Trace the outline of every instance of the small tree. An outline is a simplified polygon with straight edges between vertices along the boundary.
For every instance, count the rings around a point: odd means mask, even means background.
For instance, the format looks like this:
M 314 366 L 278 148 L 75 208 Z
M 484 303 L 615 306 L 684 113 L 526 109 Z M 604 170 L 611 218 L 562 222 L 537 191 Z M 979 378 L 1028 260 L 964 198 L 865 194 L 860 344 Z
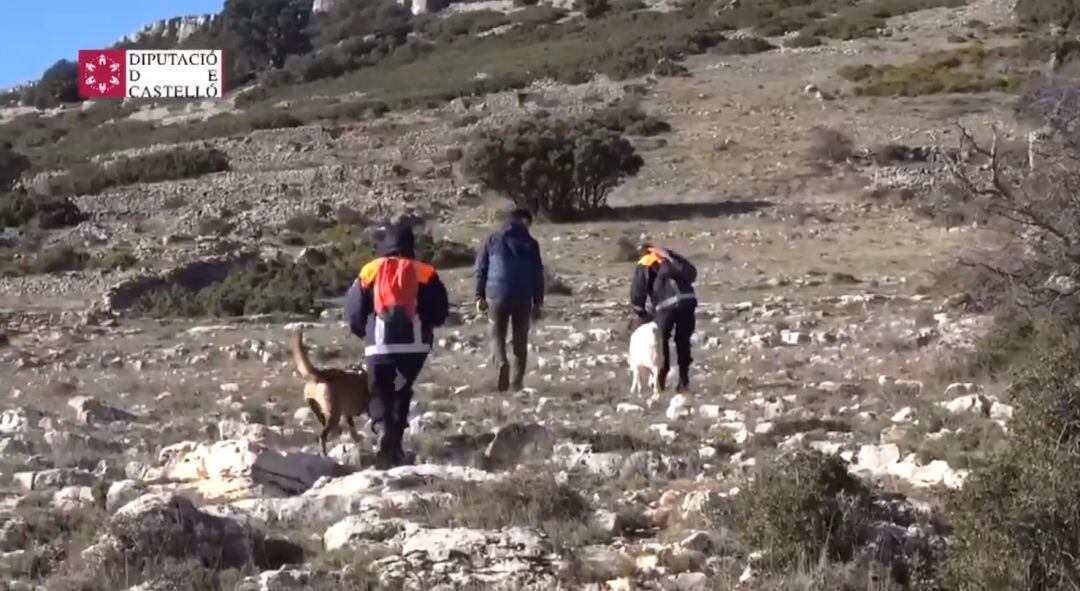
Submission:
M 30 162 L 28 158 L 22 154 L 14 150 L 9 143 L 0 144 L 0 192 L 10 191 L 14 184 L 30 166 Z
M 569 121 L 532 118 L 519 121 L 506 127 L 479 132 L 470 145 L 464 166 L 466 174 L 491 189 L 506 195 L 517 204 L 556 222 L 577 219 L 605 208 L 609 192 L 626 178 L 637 174 L 644 162 L 628 141 L 619 134 L 587 121 Z
M 1002 153 L 995 133 L 990 145 L 976 141 L 966 129 L 959 130 L 963 149 L 950 157 L 950 165 L 956 185 L 952 191 L 955 198 L 976 205 L 1015 238 L 1002 248 L 966 255 L 962 263 L 988 272 L 1005 286 L 1011 287 L 1017 304 L 1023 307 L 1047 307 L 1054 311 L 1071 314 L 1080 312 L 1080 168 L 1080 145 L 1073 122 L 1080 110 L 1068 116 L 1060 109 L 1043 118 L 1055 135 L 1049 142 L 1052 149 L 1042 154 L 1038 165 L 1033 167 L 1023 155 Z M 958 155 L 967 152 L 976 162 L 966 162 Z

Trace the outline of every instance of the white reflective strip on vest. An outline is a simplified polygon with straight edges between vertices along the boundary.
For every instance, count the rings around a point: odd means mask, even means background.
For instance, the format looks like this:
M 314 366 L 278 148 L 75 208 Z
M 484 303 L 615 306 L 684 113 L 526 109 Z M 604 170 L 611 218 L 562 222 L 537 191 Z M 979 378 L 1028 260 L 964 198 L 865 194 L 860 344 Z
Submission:
M 385 343 L 386 337 L 386 324 L 382 318 L 376 316 L 374 329 L 374 344 L 365 347 L 365 355 L 372 355 L 402 353 L 419 353 L 431 351 L 431 346 L 423 342 L 422 323 L 418 315 L 412 319 L 413 329 L 413 341 L 408 343 Z
M 365 347 L 365 356 L 404 353 L 425 353 L 430 352 L 431 347 L 424 343 L 410 343 L 406 344 L 376 344 Z
M 680 294 L 666 299 L 662 301 L 657 305 L 657 309 L 660 309 L 672 306 L 681 301 L 692 300 L 696 300 L 696 294 L 692 293 L 686 293 L 684 294 Z

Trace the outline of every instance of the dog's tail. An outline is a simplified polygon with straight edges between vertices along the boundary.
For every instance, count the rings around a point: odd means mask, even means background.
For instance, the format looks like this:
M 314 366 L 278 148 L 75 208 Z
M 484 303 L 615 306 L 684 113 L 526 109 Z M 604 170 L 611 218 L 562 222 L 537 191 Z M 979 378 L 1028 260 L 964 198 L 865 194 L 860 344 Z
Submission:
M 303 345 L 303 329 L 301 328 L 295 332 L 291 341 L 291 348 L 298 372 L 306 379 L 312 379 L 316 377 L 318 372 L 311 363 L 306 350 Z

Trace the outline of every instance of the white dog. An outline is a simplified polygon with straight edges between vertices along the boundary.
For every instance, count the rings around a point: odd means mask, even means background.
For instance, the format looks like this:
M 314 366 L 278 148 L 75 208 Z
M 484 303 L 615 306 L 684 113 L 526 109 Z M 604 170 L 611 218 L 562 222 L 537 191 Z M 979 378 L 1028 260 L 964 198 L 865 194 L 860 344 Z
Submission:
M 629 349 L 629 362 L 632 378 L 631 393 L 637 393 L 641 391 L 642 383 L 642 374 L 646 372 L 649 374 L 649 383 L 655 393 L 659 393 L 659 373 L 662 362 L 661 341 L 661 330 L 656 322 L 649 322 L 640 326 L 632 333 Z

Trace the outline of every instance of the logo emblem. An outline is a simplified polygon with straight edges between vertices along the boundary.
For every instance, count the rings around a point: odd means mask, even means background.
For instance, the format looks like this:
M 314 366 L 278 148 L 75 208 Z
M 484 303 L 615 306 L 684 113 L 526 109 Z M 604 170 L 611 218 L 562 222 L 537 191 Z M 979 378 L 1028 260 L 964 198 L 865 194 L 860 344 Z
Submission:
M 126 52 L 122 50 L 79 50 L 79 96 L 85 99 L 106 98 L 124 98 L 126 87 Z

